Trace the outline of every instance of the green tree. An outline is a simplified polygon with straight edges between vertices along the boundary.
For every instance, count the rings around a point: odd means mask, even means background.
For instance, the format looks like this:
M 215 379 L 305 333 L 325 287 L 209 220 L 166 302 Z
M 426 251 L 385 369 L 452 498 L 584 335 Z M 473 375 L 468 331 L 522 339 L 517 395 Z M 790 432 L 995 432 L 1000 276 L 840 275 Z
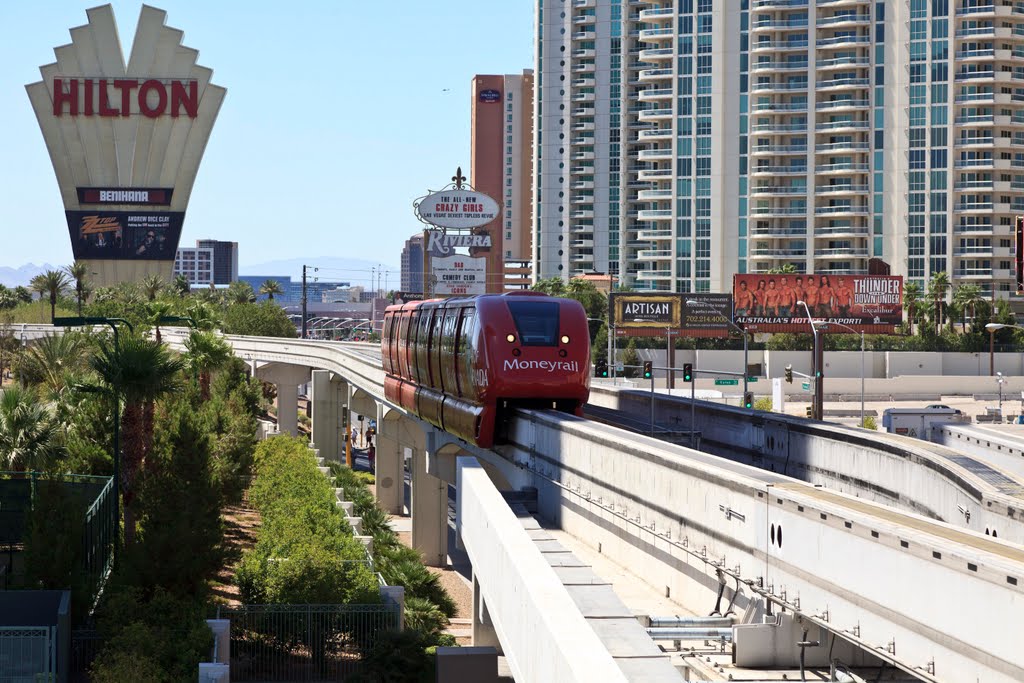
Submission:
M 267 294 L 268 300 L 273 301 L 275 295 L 280 295 L 284 293 L 284 291 L 281 285 L 277 280 L 269 279 L 262 283 L 259 292 L 261 294 Z
M 40 400 L 33 389 L 23 389 L 15 385 L 7 387 L 0 396 L 0 465 L 3 469 L 19 471 L 47 469 L 54 459 L 62 452 L 59 427 L 49 406 Z
M 920 309 L 921 293 L 921 287 L 917 282 L 906 282 L 904 289 L 904 307 L 907 311 L 910 334 L 914 334 L 914 322 Z
M 81 316 L 83 304 L 86 294 L 87 287 L 86 282 L 89 271 L 88 264 L 82 261 L 75 260 L 71 265 L 65 267 L 66 273 L 74 282 L 77 304 L 78 315 Z
M 256 300 L 256 295 L 252 287 L 248 282 L 240 281 L 230 283 L 225 293 L 225 297 L 229 305 L 233 305 L 251 303 Z
M 80 332 L 69 331 L 63 334 L 48 335 L 36 340 L 25 348 L 18 365 L 18 374 L 20 379 L 30 385 L 43 387 L 52 394 L 58 394 L 71 384 L 80 379 L 88 367 L 88 357 L 91 344 L 87 335 Z
M 160 586 L 179 595 L 202 596 L 206 580 L 217 567 L 221 558 L 219 548 L 222 537 L 220 514 L 220 496 L 211 476 L 211 438 L 199 415 L 186 399 L 179 398 L 164 405 L 157 422 L 153 449 L 149 456 L 153 464 L 144 480 L 140 505 L 140 536 L 142 540 L 127 557 L 127 571 L 133 584 L 148 587 Z
M 21 303 L 31 303 L 32 299 L 31 293 L 28 288 L 20 285 L 15 287 L 14 292 L 16 296 Z
M 264 301 L 253 304 L 245 304 L 228 307 L 224 314 L 223 329 L 226 334 L 294 338 L 298 335 L 294 324 L 280 306 L 269 301 Z
M 194 322 L 195 329 L 207 331 L 216 329 L 220 324 L 219 317 L 216 310 L 211 302 L 200 300 L 195 300 L 187 307 L 188 316 L 192 318 Z
M 566 283 L 561 277 L 557 276 L 538 280 L 532 287 L 533 290 L 542 292 L 551 296 L 561 297 L 566 295 Z
M 189 295 L 191 288 L 188 278 L 182 274 L 178 274 L 175 278 L 172 284 L 173 291 L 178 297 L 183 298 Z
M 974 321 L 976 317 L 978 305 L 985 302 L 979 285 L 971 283 L 966 283 L 958 286 L 954 293 L 954 303 L 961 312 L 962 332 L 966 333 L 967 329 L 967 315 L 969 311 L 972 321 L 972 331 L 974 328 Z
M 606 320 L 608 309 L 608 300 L 605 294 L 598 290 L 592 282 L 579 278 L 571 278 L 566 289 L 566 296 L 580 302 L 586 311 L 587 317 L 593 320 Z M 597 324 L 592 328 L 592 337 L 597 331 Z
M 173 309 L 170 303 L 166 301 L 150 301 L 145 304 L 145 322 L 154 329 L 154 335 L 158 344 L 162 342 L 161 326 L 163 318 L 172 315 Z
M 212 372 L 225 364 L 232 355 L 232 350 L 229 344 L 211 332 L 199 330 L 192 330 L 185 342 L 188 364 L 198 373 L 201 401 L 207 401 L 210 397 L 210 381 Z
M 7 310 L 12 310 L 18 306 L 19 302 L 18 298 L 14 291 L 0 285 L 0 310 L 6 311 Z
M 929 284 L 929 289 L 928 294 L 933 303 L 933 321 L 935 328 L 935 334 L 937 335 L 941 332 L 941 328 L 944 318 L 944 308 L 946 296 L 950 285 L 949 273 L 941 271 L 933 274 Z
M 70 285 L 70 279 L 66 273 L 58 270 L 49 270 L 44 273 L 37 275 L 32 279 L 31 284 L 32 289 L 40 294 L 40 297 L 47 296 L 51 307 L 51 323 L 55 317 L 55 310 L 59 297 L 67 291 Z
M 150 418 L 155 401 L 175 391 L 180 384 L 179 375 L 184 366 L 183 359 L 173 356 L 164 345 L 133 335 L 126 335 L 117 347 L 105 340 L 101 341 L 97 352 L 91 360 L 92 367 L 107 385 L 115 389 L 124 402 L 122 417 L 122 448 L 121 487 L 124 501 L 125 535 L 126 547 L 135 544 L 139 477 L 153 442 L 153 426 Z
M 165 282 L 156 274 L 146 276 L 142 281 L 142 289 L 145 295 L 147 301 L 151 302 L 156 300 L 156 299 L 165 286 Z

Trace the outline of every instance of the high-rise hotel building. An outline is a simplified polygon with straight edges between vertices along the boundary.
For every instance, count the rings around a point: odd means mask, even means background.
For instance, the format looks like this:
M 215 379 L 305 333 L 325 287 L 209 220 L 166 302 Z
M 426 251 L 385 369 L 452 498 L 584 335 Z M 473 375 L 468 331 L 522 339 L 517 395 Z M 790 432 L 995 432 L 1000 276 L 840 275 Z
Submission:
M 635 290 L 728 291 L 732 273 L 759 272 L 791 264 L 804 273 L 865 273 L 885 261 L 894 273 L 924 284 L 932 273 L 946 270 L 954 283 L 972 282 L 1007 293 L 1013 285 L 1011 245 L 1014 215 L 1024 211 L 1024 9 L 1010 0 L 651 0 L 538 0 L 536 28 L 537 92 L 534 268 L 538 277 L 610 271 Z

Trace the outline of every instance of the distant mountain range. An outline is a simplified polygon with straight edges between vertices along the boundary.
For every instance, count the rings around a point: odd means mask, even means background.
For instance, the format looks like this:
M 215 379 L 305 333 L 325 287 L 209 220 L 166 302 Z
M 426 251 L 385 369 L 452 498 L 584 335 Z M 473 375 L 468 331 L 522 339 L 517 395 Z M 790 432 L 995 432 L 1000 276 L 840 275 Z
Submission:
M 366 285 L 370 283 L 371 277 L 377 279 L 378 272 L 382 273 L 379 279 L 381 287 L 396 289 L 400 286 L 400 266 L 361 259 L 334 257 L 317 257 L 277 260 L 263 263 L 240 266 L 240 275 L 271 276 L 289 276 L 294 280 L 301 280 L 303 264 L 320 269 L 316 271 L 310 270 L 307 275 L 310 278 L 317 278 L 322 281 L 336 281 L 349 282 L 354 285 Z M 0 284 L 9 287 L 21 285 L 27 286 L 34 276 L 45 271 L 60 269 L 47 263 L 39 265 L 29 263 L 16 268 L 10 267 L 0 267 Z
M 8 287 L 27 286 L 33 277 L 38 274 L 50 270 L 56 270 L 60 268 L 49 264 L 36 265 L 29 263 L 16 268 L 8 267 L 0 267 L 0 283 Z
M 338 281 L 349 282 L 354 285 L 367 285 L 372 277 L 376 279 L 378 271 L 384 271 L 380 278 L 380 286 L 395 289 L 399 287 L 401 270 L 399 266 L 362 259 L 335 257 L 315 257 L 278 260 L 263 263 L 240 266 L 240 274 L 254 276 L 289 276 L 294 280 L 301 279 L 303 264 L 320 270 L 307 272 L 307 278 L 317 278 L 322 281 Z

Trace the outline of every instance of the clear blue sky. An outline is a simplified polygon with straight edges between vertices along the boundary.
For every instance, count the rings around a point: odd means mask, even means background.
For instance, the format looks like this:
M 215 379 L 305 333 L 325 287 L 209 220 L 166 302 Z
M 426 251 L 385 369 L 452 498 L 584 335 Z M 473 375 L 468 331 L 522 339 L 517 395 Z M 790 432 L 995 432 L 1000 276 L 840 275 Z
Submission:
M 186 216 L 181 245 L 208 237 L 240 242 L 241 265 L 295 257 L 340 256 L 397 264 L 404 239 L 421 228 L 411 211 L 414 199 L 445 184 L 460 164 L 469 176 L 470 87 L 473 74 L 516 73 L 532 66 L 533 0 L 464 0 L 369 2 L 350 0 L 295 0 L 288 2 L 225 0 L 156 0 L 150 3 L 167 11 L 167 24 L 184 32 L 184 44 L 200 51 L 199 63 L 214 70 L 213 82 L 229 90 L 202 162 Z M 66 223 L 53 170 L 24 86 L 40 79 L 39 66 L 54 62 L 53 47 L 70 42 L 69 28 L 87 23 L 85 9 L 102 3 L 59 0 L 24 2 L 3 0 L 0 4 L 0 201 L 4 218 L 0 233 L 0 266 L 17 266 L 28 262 L 64 265 L 73 260 Z M 128 55 L 142 3 L 112 2 L 124 53 Z

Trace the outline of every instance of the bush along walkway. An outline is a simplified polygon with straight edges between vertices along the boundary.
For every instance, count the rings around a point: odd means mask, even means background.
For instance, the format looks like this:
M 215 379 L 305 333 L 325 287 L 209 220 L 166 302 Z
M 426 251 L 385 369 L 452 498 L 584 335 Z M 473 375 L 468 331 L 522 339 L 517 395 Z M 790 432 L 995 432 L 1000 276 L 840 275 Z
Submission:
M 375 569 L 387 584 L 405 587 L 405 627 L 416 632 L 428 646 L 452 646 L 457 644 L 454 637 L 442 631 L 449 625 L 449 620 L 456 615 L 456 604 L 442 586 L 438 576 L 425 567 L 417 551 L 401 543 L 395 531 L 390 527 L 388 514 L 378 507 L 367 485 L 368 476 L 354 471 L 340 463 L 332 462 L 329 469 L 335 478 L 336 486 L 341 489 L 344 500 L 351 503 L 352 514 L 360 518 L 362 534 L 371 537 Z

